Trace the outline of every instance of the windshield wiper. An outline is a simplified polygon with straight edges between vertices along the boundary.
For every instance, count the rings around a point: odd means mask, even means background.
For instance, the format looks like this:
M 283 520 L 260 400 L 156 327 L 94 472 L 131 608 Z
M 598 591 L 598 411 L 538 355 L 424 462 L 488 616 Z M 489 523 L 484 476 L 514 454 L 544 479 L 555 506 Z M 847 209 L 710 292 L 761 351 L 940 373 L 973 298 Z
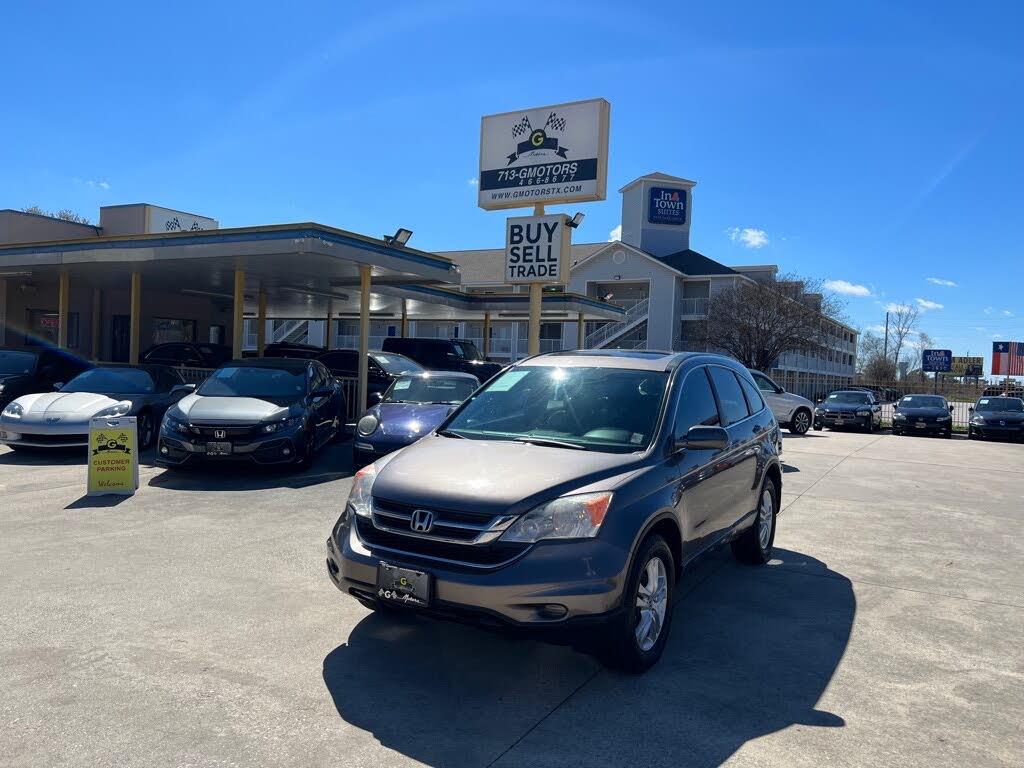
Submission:
M 587 447 L 576 443 L 541 437 L 532 437 L 528 436 L 515 438 L 515 442 L 519 442 L 543 446 L 565 448 L 579 450 L 589 450 Z
M 436 434 L 445 437 L 461 439 L 466 439 L 464 435 L 459 434 L 453 431 L 447 429 L 436 431 Z

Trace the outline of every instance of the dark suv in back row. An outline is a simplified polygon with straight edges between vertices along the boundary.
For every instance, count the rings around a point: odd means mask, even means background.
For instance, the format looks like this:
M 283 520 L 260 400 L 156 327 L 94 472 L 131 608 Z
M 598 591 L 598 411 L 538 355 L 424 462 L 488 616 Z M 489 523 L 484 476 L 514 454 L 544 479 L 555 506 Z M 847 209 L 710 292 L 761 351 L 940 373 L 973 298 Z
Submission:
M 472 342 L 456 339 L 387 337 L 383 340 L 382 351 L 404 355 L 430 370 L 452 371 L 473 374 L 480 382 L 485 382 L 503 369 L 501 364 L 487 361 Z
M 513 364 L 466 400 L 429 436 L 358 471 L 349 499 L 327 542 L 327 568 L 335 585 L 372 609 L 414 609 L 434 615 L 524 627 L 567 628 L 588 626 L 605 662 L 638 673 L 658 661 L 667 641 L 675 582 L 683 567 L 706 550 L 727 541 L 740 561 L 761 565 L 771 558 L 781 487 L 777 423 L 746 369 L 728 358 L 706 354 L 601 351 L 544 354 Z

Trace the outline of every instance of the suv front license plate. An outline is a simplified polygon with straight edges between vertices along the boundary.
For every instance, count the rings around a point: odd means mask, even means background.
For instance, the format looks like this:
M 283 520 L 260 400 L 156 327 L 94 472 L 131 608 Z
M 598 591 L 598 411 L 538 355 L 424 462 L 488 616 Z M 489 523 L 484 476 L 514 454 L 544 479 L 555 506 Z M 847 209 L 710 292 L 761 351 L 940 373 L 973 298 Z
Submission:
M 377 596 L 379 600 L 415 607 L 424 608 L 430 606 L 432 582 L 430 574 L 424 572 L 402 568 L 385 563 L 380 561 L 378 568 L 377 581 Z
M 224 456 L 232 454 L 232 444 L 229 442 L 208 442 L 206 448 L 206 452 L 208 456 Z

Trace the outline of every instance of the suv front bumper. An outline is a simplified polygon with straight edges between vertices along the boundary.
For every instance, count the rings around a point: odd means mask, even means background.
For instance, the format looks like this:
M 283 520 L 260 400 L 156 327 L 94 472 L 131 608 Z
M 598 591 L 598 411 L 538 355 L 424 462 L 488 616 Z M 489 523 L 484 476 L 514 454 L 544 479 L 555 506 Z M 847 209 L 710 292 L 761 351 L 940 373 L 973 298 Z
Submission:
M 621 606 L 621 597 L 630 554 L 599 539 L 558 542 L 542 542 L 532 546 L 511 563 L 495 568 L 466 567 L 387 550 L 370 549 L 347 519 L 339 524 L 327 542 L 327 571 L 336 588 L 366 602 L 377 600 L 377 569 L 381 562 L 430 573 L 433 584 L 433 598 L 429 608 L 412 609 L 441 616 L 524 627 L 556 626 L 603 620 L 612 616 Z

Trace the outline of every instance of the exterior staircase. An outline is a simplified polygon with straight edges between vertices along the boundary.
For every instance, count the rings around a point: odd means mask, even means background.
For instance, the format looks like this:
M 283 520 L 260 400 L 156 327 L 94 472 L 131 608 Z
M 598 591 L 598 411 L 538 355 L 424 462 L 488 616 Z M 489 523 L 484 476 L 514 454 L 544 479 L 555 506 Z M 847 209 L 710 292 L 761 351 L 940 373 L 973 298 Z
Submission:
M 649 311 L 649 298 L 645 298 L 638 301 L 632 306 L 627 309 L 625 316 L 621 321 L 609 322 L 596 329 L 584 338 L 584 349 L 612 348 L 618 346 L 615 342 L 621 339 L 631 332 L 647 322 Z M 646 332 L 642 343 L 646 344 Z M 630 339 L 631 344 L 637 341 Z

